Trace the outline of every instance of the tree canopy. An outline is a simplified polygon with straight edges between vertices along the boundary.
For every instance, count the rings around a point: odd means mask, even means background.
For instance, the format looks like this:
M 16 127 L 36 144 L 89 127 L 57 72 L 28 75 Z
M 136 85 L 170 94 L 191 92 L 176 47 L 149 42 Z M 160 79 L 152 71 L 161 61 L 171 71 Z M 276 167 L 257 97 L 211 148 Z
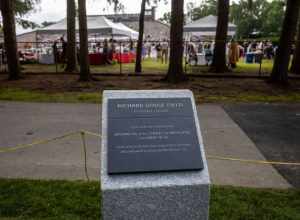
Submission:
M 206 0 L 198 7 L 193 8 L 190 13 L 191 13 L 191 16 L 192 20 L 197 20 L 203 17 L 210 15 L 217 15 L 217 0 Z
M 24 16 L 33 11 L 36 9 L 37 4 L 39 4 L 41 0 L 15 0 L 15 5 L 14 3 L 15 8 L 15 12 L 16 18 L 17 23 L 21 25 L 24 28 L 34 28 L 38 26 L 37 24 L 24 18 Z M 0 10 L 1 8 L 1 3 L 0 5 Z
M 262 37 L 277 36 L 280 34 L 282 22 L 283 22 L 285 4 L 285 0 L 275 0 L 271 1 L 263 0 L 255 0 L 251 1 L 247 0 L 241 0 L 234 2 L 232 1 L 230 8 L 230 21 L 237 25 L 237 37 L 242 38 L 246 38 L 250 36 L 253 32 L 259 33 Z M 210 15 L 217 15 L 217 0 L 206 0 L 198 7 L 193 8 L 191 12 L 190 11 L 192 20 L 196 20 L 203 17 Z
M 284 0 L 275 0 L 271 2 L 264 0 L 257 0 L 252 2 L 254 3 L 249 4 L 248 0 L 241 0 L 237 3 L 233 3 L 231 6 L 230 16 L 230 20 L 237 25 L 237 37 L 249 37 L 254 31 L 264 37 L 272 36 L 276 36 L 280 35 L 281 27 L 284 15 Z

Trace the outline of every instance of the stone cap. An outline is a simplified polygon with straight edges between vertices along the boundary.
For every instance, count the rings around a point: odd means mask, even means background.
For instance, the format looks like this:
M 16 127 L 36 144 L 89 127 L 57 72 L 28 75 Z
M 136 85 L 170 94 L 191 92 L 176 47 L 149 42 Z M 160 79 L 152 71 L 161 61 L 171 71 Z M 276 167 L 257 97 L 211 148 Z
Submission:
M 106 90 L 103 92 L 102 113 L 102 128 L 101 161 L 101 172 L 100 177 L 102 190 L 128 189 L 133 188 L 141 188 L 164 187 L 188 185 L 209 185 L 210 181 L 206 158 L 204 149 L 202 136 L 200 130 L 199 120 L 197 114 L 197 110 L 192 91 L 188 90 Z M 176 97 L 187 98 L 191 99 L 197 131 L 204 167 L 204 169 L 200 171 L 191 171 L 169 172 L 162 172 L 142 174 L 107 175 L 107 107 L 108 99 L 133 98 L 174 98 Z

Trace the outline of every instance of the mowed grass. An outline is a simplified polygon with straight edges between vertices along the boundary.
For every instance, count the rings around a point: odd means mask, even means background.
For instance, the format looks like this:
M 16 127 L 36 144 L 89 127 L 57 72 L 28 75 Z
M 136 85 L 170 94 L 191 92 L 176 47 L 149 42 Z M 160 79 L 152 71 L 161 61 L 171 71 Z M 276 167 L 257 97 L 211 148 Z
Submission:
M 0 90 L 0 100 L 5 101 L 11 101 L 34 102 L 63 103 L 101 103 L 102 101 L 101 92 L 67 92 L 51 93 L 27 90 L 15 88 L 4 88 Z M 296 103 L 300 102 L 300 94 L 294 93 L 290 93 L 279 95 L 268 95 L 260 93 L 251 93 L 247 92 L 234 95 L 221 95 L 223 94 L 215 95 L 203 95 L 195 94 L 195 98 L 197 103 L 214 103 L 218 102 L 225 103 L 246 103 L 251 102 L 274 103 Z
M 68 219 L 72 220 L 81 219 L 101 219 L 101 199 L 100 186 L 99 182 L 63 181 L 14 180 L 0 179 L 0 219 L 11 219 L 9 220 L 30 219 L 35 220 L 39 219 L 48 220 L 46 219 L 64 220 Z M 210 219 L 214 220 L 225 219 L 234 220 L 249 219 L 295 220 L 300 219 L 300 191 L 292 189 L 286 190 L 264 189 L 257 189 L 233 187 L 212 186 L 211 190 L 210 209 Z
M 71 92 L 49 93 L 33 91 L 32 91 L 20 89 L 12 89 L 8 88 L 6 89 L 0 89 L 0 100 L 7 101 L 14 101 L 35 102 L 39 102 L 62 103 L 99 103 L 102 101 L 101 94 L 100 92 L 96 93 L 97 92 Z
M 135 63 L 123 64 L 121 65 L 117 63 L 111 65 L 101 65 L 97 66 L 93 65 L 91 67 L 91 73 L 107 73 L 120 74 L 120 67 L 123 73 L 134 73 L 135 67 Z M 163 63 L 154 59 L 146 58 L 148 59 L 144 59 L 142 63 L 143 73 L 148 74 L 166 74 L 168 68 L 168 64 Z M 31 64 L 22 65 L 24 72 L 37 73 L 55 73 L 53 72 L 64 73 L 64 68 L 62 64 L 58 64 L 56 69 L 56 65 Z M 243 59 L 238 62 L 236 70 L 235 68 L 232 73 L 241 73 L 254 74 L 258 74 L 260 65 L 256 63 L 250 64 L 245 63 Z M 207 73 L 209 68 L 205 66 L 191 66 L 187 65 L 187 73 L 202 73 L 200 74 Z M 270 73 L 272 69 L 273 65 L 273 60 L 263 60 L 262 65 L 262 73 Z
M 210 219 L 215 220 L 227 219 L 234 220 L 279 220 L 293 220 L 300 219 L 300 190 L 291 190 L 259 189 L 231 187 L 213 187 L 211 192 L 210 211 Z
M 76 220 L 83 219 L 100 219 L 100 184 L 97 182 L 77 182 L 55 181 L 43 181 L 21 180 L 6 180 L 2 179 L 0 182 L 0 219 L 30 219 L 34 220 L 43 219 L 51 219 L 55 220 L 64 219 Z
M 119 62 L 111 65 L 92 65 L 90 66 L 92 74 L 93 73 L 108 73 L 119 74 L 120 72 L 120 67 L 123 73 L 134 73 L 135 67 L 135 63 L 121 64 L 121 66 L 120 66 Z M 57 66 L 53 64 L 49 65 L 41 64 L 24 64 L 23 66 L 22 64 L 23 72 L 38 73 L 53 73 L 57 72 L 59 73 L 63 73 L 65 68 L 62 64 L 58 64 Z M 159 62 L 154 59 L 146 59 L 142 61 L 143 68 L 143 72 L 147 73 L 164 74 L 166 73 L 168 68 L 168 64 L 163 64 Z M 79 66 L 78 69 L 79 71 Z
M 233 96 L 225 95 L 219 95 L 217 96 L 213 95 L 205 96 L 200 95 L 196 95 L 196 102 L 199 103 L 204 103 L 202 102 L 211 103 L 255 103 L 253 102 L 262 103 L 296 103 L 300 102 L 300 94 L 294 93 L 278 95 L 265 95 L 261 93 L 254 93 L 248 92 L 250 93 L 241 93 Z

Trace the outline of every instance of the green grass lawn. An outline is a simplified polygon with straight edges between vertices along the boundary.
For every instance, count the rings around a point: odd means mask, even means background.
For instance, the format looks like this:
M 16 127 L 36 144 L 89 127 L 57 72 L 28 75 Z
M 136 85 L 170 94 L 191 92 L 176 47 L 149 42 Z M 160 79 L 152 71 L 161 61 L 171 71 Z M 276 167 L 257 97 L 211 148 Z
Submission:
M 255 64 L 257 63 L 252 64 L 248 64 L 244 62 L 240 62 L 237 64 L 237 68 L 233 71 L 237 72 L 241 72 L 241 73 L 245 72 L 245 73 L 249 72 L 258 73 L 259 71 L 260 64 Z M 273 60 L 263 60 L 261 68 L 261 72 L 264 73 L 270 73 L 272 71 L 273 65 Z
M 144 73 L 154 73 L 165 74 L 168 68 L 168 64 L 163 64 L 159 62 L 154 59 L 145 59 L 142 64 Z M 24 68 L 24 72 L 32 72 L 45 73 L 56 72 L 56 66 L 54 65 L 30 64 L 27 64 L 22 66 Z M 247 64 L 242 60 L 237 64 L 237 68 L 232 73 L 241 73 L 258 74 L 259 68 L 259 64 Z M 111 65 L 91 66 L 91 73 L 120 73 L 120 66 L 117 62 L 116 64 Z M 206 73 L 209 69 L 205 66 L 200 66 L 194 67 L 187 65 L 187 73 Z M 267 60 L 263 60 L 262 67 L 262 73 L 270 73 L 273 65 L 273 61 Z M 129 64 L 122 64 L 122 73 L 134 73 L 134 69 L 135 65 L 133 62 Z M 62 73 L 65 69 L 59 63 L 57 71 Z
M 147 73 L 161 73 L 163 74 L 167 72 L 168 66 L 167 64 L 163 64 L 153 59 L 145 59 L 142 64 L 143 66 L 143 71 Z M 24 64 L 26 65 L 22 65 L 23 69 L 24 72 L 43 73 L 49 73 L 56 72 L 56 65 L 31 64 Z M 119 74 L 120 72 L 120 64 L 116 63 L 117 64 L 107 65 L 98 65 L 100 66 L 91 65 L 91 72 L 94 73 L 114 73 Z M 131 63 L 127 64 L 122 64 L 121 66 L 122 70 L 122 73 L 134 73 L 135 64 L 134 63 Z M 64 67 L 60 64 L 58 65 L 57 66 L 57 72 L 64 72 Z
M 49 93 L 33 91 L 32 91 L 20 89 L 13 89 L 7 88 L 9 89 L 0 89 L 0 100 L 7 101 L 14 101 L 35 102 L 39 102 L 62 103 L 100 103 L 102 99 L 101 97 L 101 93 L 99 92 L 71 92 Z
M 101 214 L 100 209 L 100 182 L 60 181 L 15 180 L 0 179 L 0 219 L 15 219 L 41 219 L 45 220 L 50 219 L 68 219 L 72 220 L 81 219 L 100 219 Z M 300 219 L 300 191 L 291 189 L 287 190 L 263 189 L 213 186 L 211 190 L 210 211 L 210 219 L 214 220 L 225 219 L 236 220 L 253 219 L 287 220 Z
M 242 79 L 238 78 L 228 78 L 216 77 L 212 78 L 204 77 L 190 76 L 188 82 L 184 82 L 178 85 L 168 84 L 161 81 L 163 75 L 138 77 L 122 75 L 123 76 L 109 76 L 105 75 L 97 76 L 98 81 L 84 83 L 78 82 L 78 76 L 65 74 L 49 75 L 37 74 L 39 75 L 28 75 L 24 79 L 15 82 L 7 81 L 5 75 L 1 76 L 0 85 L 0 100 L 11 101 L 40 102 L 90 103 L 101 103 L 101 92 L 106 89 L 191 89 L 199 103 L 206 102 L 289 102 L 300 102 L 299 84 L 299 80 L 290 80 L 291 87 L 286 88 L 268 84 L 264 78 L 246 78 Z M 146 59 L 143 63 L 144 70 L 148 73 L 166 74 L 168 65 L 156 61 L 151 59 Z M 237 74 L 241 75 L 246 74 L 258 75 L 258 64 L 247 64 L 240 62 L 232 74 Z M 45 73 L 55 71 L 55 66 L 51 65 L 25 65 L 26 71 Z M 92 66 L 93 72 L 112 73 L 118 73 L 119 69 L 119 64 L 107 66 Z M 209 67 L 191 67 L 188 73 L 201 74 L 210 74 L 208 71 Z M 271 71 L 273 65 L 272 61 L 264 60 L 262 67 L 262 71 L 265 75 Z M 123 65 L 123 69 L 133 73 L 134 64 Z
M 49 93 L 19 89 L 15 89 L 5 88 L 0 90 L 0 100 L 5 101 L 12 101 L 35 102 L 63 103 L 101 103 L 102 100 L 100 92 L 67 92 L 53 93 Z M 292 93 L 293 94 L 271 95 L 267 95 L 252 93 L 243 93 L 236 95 L 232 96 L 222 95 L 205 95 L 207 96 L 199 95 L 195 95 L 196 102 L 201 103 L 205 102 L 208 103 L 222 102 L 223 103 L 244 103 L 251 102 L 274 103 L 278 103 L 282 102 L 287 103 L 291 103 L 300 102 L 300 94 Z
M 17 89 L 4 88 L 0 90 L 0 100 L 5 101 L 12 101 L 35 102 L 63 103 L 101 103 L 102 100 L 100 92 L 71 92 L 49 93 L 20 89 Z M 224 95 L 205 95 L 207 96 L 199 95 L 195 95 L 196 102 L 201 103 L 205 102 L 208 103 L 222 102 L 223 103 L 244 103 L 251 102 L 274 103 L 278 103 L 282 102 L 287 103 L 291 103 L 300 102 L 300 94 L 293 93 L 289 94 L 275 95 L 266 95 L 257 93 L 243 93 L 236 95 L 232 96 Z

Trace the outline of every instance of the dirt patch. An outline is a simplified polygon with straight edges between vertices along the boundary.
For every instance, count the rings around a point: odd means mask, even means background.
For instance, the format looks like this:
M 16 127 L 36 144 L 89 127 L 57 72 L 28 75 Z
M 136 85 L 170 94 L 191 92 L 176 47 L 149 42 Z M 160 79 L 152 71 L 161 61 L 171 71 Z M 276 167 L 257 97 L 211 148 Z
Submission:
M 87 82 L 87 83 L 78 81 L 78 76 L 74 75 L 49 75 L 44 74 L 40 75 L 28 75 L 23 79 L 16 81 L 7 81 L 7 75 L 0 75 L 0 89 L 7 88 L 15 89 L 15 88 L 48 93 L 73 92 L 99 92 L 110 89 L 114 90 L 118 89 L 123 90 L 148 89 L 191 89 L 196 96 L 207 97 L 205 96 L 216 97 L 220 96 L 231 97 L 246 95 L 276 96 L 285 95 L 291 95 L 300 94 L 300 80 L 290 80 L 290 85 L 287 87 L 282 87 L 268 83 L 264 79 L 250 78 L 216 78 L 190 77 L 188 81 L 178 84 L 171 84 L 161 81 L 162 76 L 97 76 L 98 81 Z

